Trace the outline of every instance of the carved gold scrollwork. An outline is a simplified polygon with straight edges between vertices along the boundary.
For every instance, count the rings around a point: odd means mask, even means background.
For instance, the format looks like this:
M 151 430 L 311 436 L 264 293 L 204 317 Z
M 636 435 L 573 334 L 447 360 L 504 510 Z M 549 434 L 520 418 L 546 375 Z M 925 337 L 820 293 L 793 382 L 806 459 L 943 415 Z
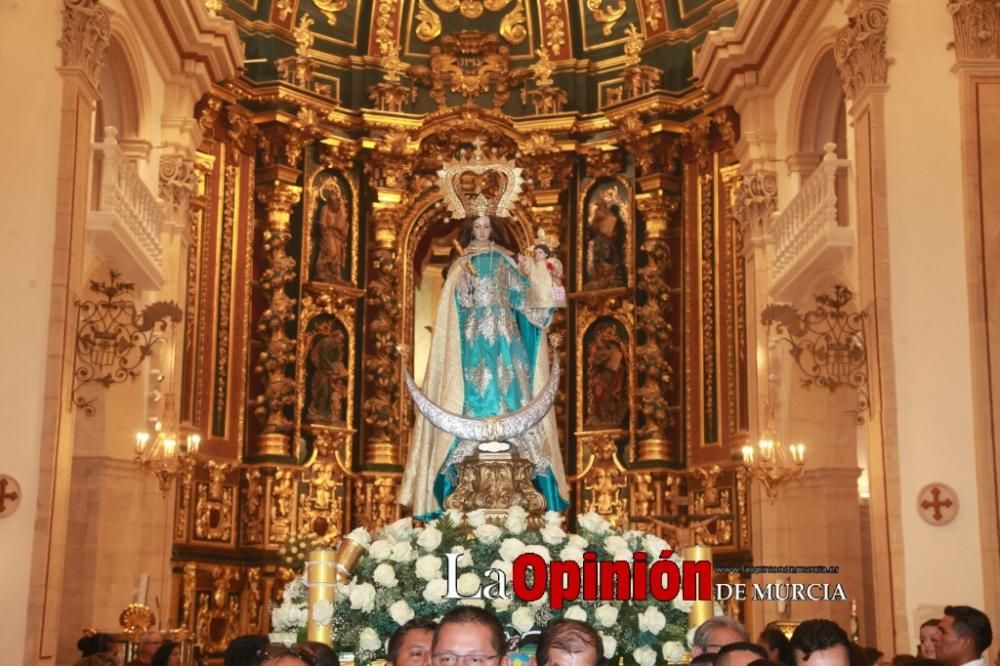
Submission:
M 616 6 L 603 7 L 604 0 L 586 0 L 586 6 L 596 21 L 602 24 L 602 34 L 608 36 L 611 34 L 615 24 L 625 13 L 627 9 L 627 5 L 626 0 L 619 0 Z
M 326 16 L 327 20 L 330 25 L 336 25 L 337 19 L 336 14 L 347 8 L 350 0 L 313 0 L 314 5 Z
M 425 0 L 418 0 L 418 9 L 415 17 L 418 22 L 415 32 L 417 38 L 424 42 L 428 42 L 432 41 L 441 35 L 442 27 L 440 16 L 429 7 Z
M 460 5 L 460 0 L 434 0 L 434 4 L 442 11 L 449 13 L 456 11 Z
M 500 30 L 500 34 L 510 43 L 516 45 L 521 44 L 526 38 L 528 33 L 526 27 L 527 18 L 523 0 L 516 0 L 515 8 L 502 19 Z

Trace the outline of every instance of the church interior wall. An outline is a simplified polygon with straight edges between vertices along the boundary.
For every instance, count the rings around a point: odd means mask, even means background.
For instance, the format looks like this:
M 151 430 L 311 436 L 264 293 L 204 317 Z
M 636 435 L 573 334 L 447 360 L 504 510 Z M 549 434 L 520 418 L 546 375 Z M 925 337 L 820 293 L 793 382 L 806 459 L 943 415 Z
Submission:
M 893 344 L 899 412 L 899 448 L 903 510 L 901 515 L 907 572 L 906 601 L 911 616 L 907 644 L 914 644 L 919 620 L 914 614 L 920 606 L 962 602 L 981 608 L 984 598 L 979 547 L 964 548 L 962 569 L 953 567 L 941 543 L 979 544 L 976 468 L 973 429 L 965 243 L 958 220 L 963 208 L 961 150 L 957 78 L 952 70 L 955 57 L 946 46 L 954 37 L 944 6 L 933 12 L 913 12 L 896 3 L 890 5 L 888 56 L 891 60 L 888 91 L 885 97 L 887 184 L 889 226 L 888 255 L 875 258 L 888 263 L 892 284 Z M 937 480 L 955 488 L 963 502 L 955 521 L 945 526 L 928 525 L 908 506 L 921 487 Z
M 55 38 L 61 30 L 60 6 L 55 3 L 34 2 L 0 7 L 0 59 L 8 63 L 19 57 L 18 65 L 9 65 L 0 81 L 2 98 L 18 102 L 9 106 L 0 133 L 6 156 L 0 169 L 0 190 L 4 204 L 5 240 L 0 246 L 0 262 L 5 267 L 6 277 L 0 284 L 3 302 L 17 306 L 17 325 L 6 326 L 5 341 L 0 350 L 5 380 L 0 385 L 0 409 L 5 427 L 5 444 L 0 447 L 0 469 L 18 480 L 22 494 L 17 513 L 3 519 L 4 566 L 0 568 L 0 584 L 7 607 L 18 611 L 5 613 L 0 628 L 0 643 L 5 646 L 4 660 L 21 664 L 27 650 L 38 647 L 24 645 L 29 615 L 20 610 L 29 607 L 29 573 L 33 563 L 47 555 L 33 550 L 40 471 L 51 463 L 40 458 L 47 373 L 42 372 L 49 354 L 49 315 L 51 306 L 53 253 L 55 234 L 57 166 L 58 162 L 61 80 L 56 70 L 60 63 L 60 51 Z M 34 29 L 25 31 L 22 21 L 29 21 Z M 32 588 L 31 597 L 37 596 L 38 588 Z M 31 52 L 31 59 L 17 55 Z M 53 36 L 40 39 L 39 34 Z M 26 172 L 31 178 L 20 178 Z

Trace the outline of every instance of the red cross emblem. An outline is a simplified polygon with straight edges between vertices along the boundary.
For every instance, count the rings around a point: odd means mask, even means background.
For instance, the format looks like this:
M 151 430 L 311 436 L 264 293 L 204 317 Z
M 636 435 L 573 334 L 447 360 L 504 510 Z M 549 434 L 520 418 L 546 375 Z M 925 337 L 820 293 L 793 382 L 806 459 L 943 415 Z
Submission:
M 0 517 L 7 516 L 14 512 L 20 502 L 21 494 L 19 485 L 15 479 L 6 475 L 0 475 Z
M 952 521 L 958 513 L 958 499 L 957 494 L 951 487 L 941 483 L 927 484 L 919 493 L 917 503 L 918 511 L 923 519 L 931 525 L 943 525 Z

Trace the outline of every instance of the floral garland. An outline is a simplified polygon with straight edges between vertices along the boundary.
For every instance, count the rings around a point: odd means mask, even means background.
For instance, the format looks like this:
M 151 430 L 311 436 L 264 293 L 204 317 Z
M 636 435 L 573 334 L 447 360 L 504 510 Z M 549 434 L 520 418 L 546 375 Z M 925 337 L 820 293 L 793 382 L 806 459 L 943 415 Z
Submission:
M 599 559 L 632 561 L 634 551 L 645 551 L 653 559 L 671 547 L 661 538 L 638 530 L 618 531 L 595 512 L 578 518 L 579 534 L 568 534 L 562 527 L 562 514 L 549 511 L 540 530 L 528 529 L 526 513 L 515 507 L 503 526 L 489 523 L 481 510 L 465 514 L 451 512 L 421 528 L 414 528 L 409 517 L 391 524 L 373 537 L 361 528 L 346 536 L 368 549 L 359 561 L 350 584 L 338 585 L 335 603 L 318 602 L 312 610 L 316 622 L 333 626 L 335 647 L 341 653 L 353 653 L 359 666 L 384 658 L 387 639 L 400 626 L 414 617 L 438 619 L 457 605 L 474 605 L 491 609 L 512 637 L 541 629 L 555 618 L 577 619 L 593 626 L 601 636 L 603 657 L 617 664 L 620 658 L 640 666 L 653 666 L 660 658 L 673 664 L 682 660 L 690 644 L 688 617 L 692 603 L 679 597 L 668 604 L 651 599 L 620 602 L 581 601 L 557 610 L 550 608 L 547 593 L 535 602 L 524 602 L 511 593 L 513 560 L 523 553 L 535 553 L 547 561 L 574 561 L 582 565 L 585 551 L 595 551 Z M 273 631 L 286 634 L 301 633 L 307 622 L 307 584 L 301 575 L 285 587 L 282 604 L 272 609 Z M 493 581 L 482 574 L 489 569 L 503 570 L 508 579 L 508 598 L 488 599 L 447 599 L 446 553 L 457 553 L 457 590 L 467 596 Z M 681 560 L 676 553 L 671 558 L 680 568 Z

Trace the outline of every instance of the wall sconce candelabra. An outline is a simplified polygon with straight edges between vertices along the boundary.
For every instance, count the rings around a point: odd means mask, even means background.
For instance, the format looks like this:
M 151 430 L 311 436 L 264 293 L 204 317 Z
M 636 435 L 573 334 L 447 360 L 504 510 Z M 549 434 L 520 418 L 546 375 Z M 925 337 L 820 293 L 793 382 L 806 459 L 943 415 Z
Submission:
M 802 476 L 804 471 L 805 445 L 801 443 L 791 443 L 786 449 L 777 438 L 772 429 L 767 429 L 755 447 L 751 445 L 744 446 L 742 450 L 743 460 L 743 470 L 749 479 L 760 482 L 764 487 L 769 499 L 775 499 L 777 495 L 777 487 L 782 483 Z
M 179 422 L 174 405 L 174 395 L 168 392 L 164 397 L 163 415 L 154 422 L 153 432 L 141 431 L 135 434 L 135 463 L 142 471 L 150 473 L 157 478 L 161 492 L 165 497 L 173 480 L 182 474 L 189 474 L 194 467 L 201 441 L 201 437 L 192 425 Z

